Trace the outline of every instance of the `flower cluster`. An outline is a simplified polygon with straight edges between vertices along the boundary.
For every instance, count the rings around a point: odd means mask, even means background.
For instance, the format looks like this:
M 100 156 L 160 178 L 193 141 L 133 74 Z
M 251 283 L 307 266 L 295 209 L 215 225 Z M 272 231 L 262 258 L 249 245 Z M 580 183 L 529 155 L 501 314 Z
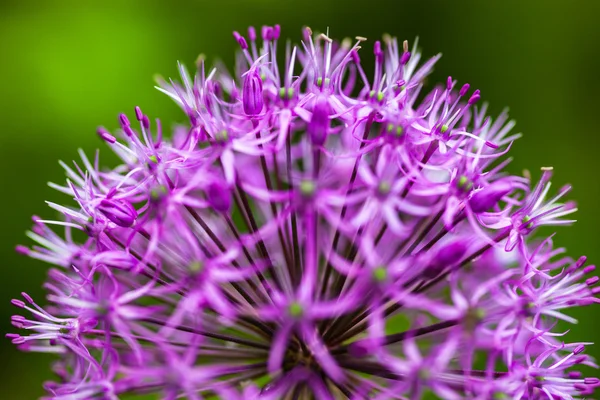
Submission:
M 48 204 L 62 216 L 56 221 L 34 218 L 33 247 L 18 246 L 18 252 L 55 264 L 46 283 L 48 306 L 40 307 L 27 293 L 12 302 L 24 314 L 11 317 L 22 333 L 8 335 L 21 350 L 58 353 L 54 369 L 59 379 L 46 385 L 48 400 L 115 399 L 124 394 L 158 393 L 163 399 L 419 399 L 428 392 L 442 399 L 572 399 L 591 394 L 600 381 L 580 375 L 577 366 L 595 364 L 583 351 L 589 343 L 565 343 L 557 321 L 575 322 L 566 309 L 597 303 L 597 278 L 584 258 L 570 259 L 548 239 L 531 238 L 538 226 L 569 224 L 576 205 L 560 200 L 569 190 L 550 191 L 551 168 L 544 168 L 538 183 L 505 173 L 505 155 L 518 135 L 510 133 L 514 124 L 504 112 L 492 120 L 477 91 L 450 78 L 424 95 L 424 81 L 440 56 L 422 63 L 418 48 L 387 36 L 373 44 L 373 77 L 365 72 L 358 53 L 367 39 L 334 41 L 305 27 L 301 47 L 287 43 L 281 69 L 277 53 L 280 28 L 266 26 L 258 33 L 251 27 L 246 36 L 233 33 L 241 48 L 233 76 L 222 68 L 207 70 L 201 58 L 193 79 L 180 64 L 181 83 L 159 79 L 158 89 L 172 98 L 189 118 L 189 124 L 175 127 L 169 139 L 163 137 L 161 125 L 135 107 L 135 122 L 121 114 L 116 135 L 100 127 L 98 136 L 122 159 L 120 166 L 107 170 L 81 152 L 82 162 L 63 166 L 68 177 L 66 185 L 51 185 L 76 201 L 76 207 Z

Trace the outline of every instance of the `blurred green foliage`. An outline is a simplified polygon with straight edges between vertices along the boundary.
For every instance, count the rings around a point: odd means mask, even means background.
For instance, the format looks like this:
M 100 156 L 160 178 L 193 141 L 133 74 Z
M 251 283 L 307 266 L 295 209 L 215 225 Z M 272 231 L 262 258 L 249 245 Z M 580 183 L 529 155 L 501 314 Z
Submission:
M 41 287 L 48 266 L 16 255 L 13 250 L 16 243 L 28 243 L 24 235 L 33 213 L 53 217 L 43 200 L 63 201 L 68 200 L 46 186 L 47 181 L 63 182 L 64 177 L 56 161 L 76 159 L 78 146 L 91 153 L 98 145 L 107 160 L 113 160 L 94 134 L 98 124 L 115 129 L 119 111 L 131 113 L 137 104 L 150 116 L 160 117 L 166 125 L 185 119 L 168 98 L 153 89 L 153 75 L 158 72 L 167 77 L 176 77 L 176 59 L 191 66 L 199 53 L 205 53 L 209 61 L 219 57 L 231 66 L 236 45 L 230 31 L 244 31 L 248 25 L 282 24 L 283 36 L 299 41 L 301 27 L 305 24 L 323 32 L 329 26 L 332 37 L 367 36 L 371 42 L 386 32 L 410 41 L 418 35 L 425 56 L 444 53 L 431 81 L 443 81 L 448 74 L 479 89 L 495 114 L 508 104 L 520 130 L 526 135 L 513 147 L 513 173 L 528 167 L 537 178 L 540 166 L 555 166 L 555 184 L 573 183 L 575 189 L 571 196 L 579 201 L 578 223 L 574 227 L 560 229 L 555 242 L 568 248 L 572 256 L 587 254 L 592 263 L 600 258 L 598 241 L 600 184 L 596 174 L 600 169 L 598 120 L 600 53 L 596 50 L 600 39 L 600 2 L 592 0 L 481 1 L 283 0 L 221 0 L 213 2 L 198 0 L 106 0 L 99 2 L 60 0 L 3 0 L 0 4 L 0 128 L 0 177 L 3 185 L 0 252 L 2 271 L 0 282 L 0 332 L 12 331 L 8 318 L 14 311 L 8 301 L 24 290 L 40 299 L 43 295 Z M 3 400 L 34 399 L 42 394 L 41 381 L 50 378 L 48 357 L 18 353 L 6 339 L 0 342 L 2 360 L 0 374 Z M 568 336 L 572 340 L 598 341 L 600 324 L 596 319 L 599 308 L 585 308 L 572 313 L 581 321 Z M 591 348 L 590 352 L 600 357 L 600 347 Z M 370 54 L 369 44 L 362 51 Z

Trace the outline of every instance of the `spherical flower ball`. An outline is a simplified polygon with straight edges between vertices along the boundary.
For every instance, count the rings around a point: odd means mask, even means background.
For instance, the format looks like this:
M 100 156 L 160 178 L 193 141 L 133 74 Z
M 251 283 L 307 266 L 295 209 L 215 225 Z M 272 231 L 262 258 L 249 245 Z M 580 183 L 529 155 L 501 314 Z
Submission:
M 423 62 L 418 47 L 387 36 L 371 45 L 363 38 L 336 40 L 305 27 L 300 45 L 279 46 L 280 26 L 264 26 L 259 33 L 252 27 L 245 36 L 233 33 L 241 49 L 233 75 L 221 67 L 210 69 L 201 58 L 193 76 L 180 64 L 181 82 L 159 79 L 157 88 L 180 106 L 190 121 L 163 135 L 166 127 L 136 106 L 134 116 L 119 115 L 119 131 L 98 130 L 99 136 L 121 161 L 111 170 L 81 152 L 81 161 L 65 167 L 67 183 L 50 185 L 75 201 L 48 205 L 62 216 L 57 220 L 35 219 L 28 236 L 36 244 L 16 248 L 19 252 L 52 264 L 45 285 L 48 304 L 42 307 L 26 293 L 12 302 L 20 312 L 11 319 L 18 332 L 7 335 L 21 350 L 56 354 L 56 381 L 45 383 L 46 399 L 65 400 L 110 399 L 152 393 L 163 399 L 419 399 L 430 394 L 442 399 L 572 399 L 588 397 L 600 381 L 580 374 L 578 366 L 596 366 L 584 348 L 591 343 L 571 342 L 558 322 L 575 323 L 568 309 L 597 303 L 597 278 L 583 256 L 573 260 L 547 238 L 532 235 L 539 226 L 568 225 L 576 204 L 562 200 L 570 188 L 550 189 L 551 168 L 543 168 L 538 181 L 506 173 L 507 155 L 517 135 L 506 112 L 490 117 L 478 91 L 449 77 L 445 83 L 427 89 L 424 83 L 440 55 Z M 359 55 L 373 49 L 374 74 L 366 73 Z

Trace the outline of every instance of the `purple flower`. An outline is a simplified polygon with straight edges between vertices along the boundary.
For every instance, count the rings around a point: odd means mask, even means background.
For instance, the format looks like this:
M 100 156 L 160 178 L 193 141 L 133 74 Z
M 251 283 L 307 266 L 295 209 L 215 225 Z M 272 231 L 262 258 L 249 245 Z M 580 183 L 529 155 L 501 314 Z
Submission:
M 257 67 L 251 69 L 244 75 L 243 86 L 243 93 L 242 102 L 245 113 L 250 116 L 259 115 L 263 107 L 263 91 L 262 80 Z
M 63 216 L 59 221 L 37 218 L 28 237 L 36 243 L 30 248 L 18 245 L 17 252 L 53 264 L 46 283 L 48 305 L 41 307 L 26 293 L 11 303 L 20 311 L 10 321 L 20 332 L 6 335 L 22 350 L 55 353 L 57 381 L 45 384 L 48 399 L 115 399 L 127 395 L 154 393 L 165 399 L 301 399 L 418 399 L 428 391 L 443 399 L 573 399 L 590 395 L 600 383 L 595 377 L 583 377 L 577 367 L 596 365 L 583 351 L 590 343 L 568 343 L 555 322 L 576 323 L 568 309 L 598 303 L 598 279 L 584 257 L 574 260 L 551 242 L 530 237 L 537 227 L 571 224 L 565 217 L 577 210 L 572 202 L 560 203 L 569 186 L 550 195 L 551 168 L 544 168 L 538 184 L 530 185 L 530 178 L 506 174 L 506 155 L 515 139 L 506 111 L 492 121 L 479 91 L 450 78 L 423 96 L 425 79 L 440 56 L 422 63 L 419 49 L 387 36 L 373 45 L 374 75 L 368 78 L 358 53 L 367 39 L 337 41 L 304 28 L 302 46 L 287 46 L 282 70 L 277 52 L 280 28 L 267 26 L 233 34 L 241 49 L 233 75 L 219 68 L 208 70 L 202 60 L 193 79 L 180 64 L 181 83 L 159 80 L 159 89 L 180 105 L 190 121 L 164 138 L 160 121 L 153 122 L 136 106 L 135 120 L 119 115 L 120 130 L 112 134 L 100 127 L 97 134 L 123 161 L 115 169 L 102 169 L 84 154 L 74 168 L 63 164 L 68 178 L 64 185 L 50 185 L 76 201 L 71 205 L 48 204 Z M 58 225 L 65 234 L 57 234 L 49 225 Z

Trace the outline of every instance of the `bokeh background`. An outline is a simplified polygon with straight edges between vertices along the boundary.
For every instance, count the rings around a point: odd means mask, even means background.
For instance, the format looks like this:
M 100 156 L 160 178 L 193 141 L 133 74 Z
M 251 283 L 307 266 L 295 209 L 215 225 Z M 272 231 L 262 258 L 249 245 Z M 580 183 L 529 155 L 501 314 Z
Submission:
M 282 24 L 283 36 L 299 40 L 303 24 L 323 32 L 328 26 L 333 37 L 364 35 L 371 43 L 385 32 L 411 41 L 418 35 L 425 55 L 444 54 L 431 80 L 442 81 L 448 74 L 479 89 L 495 114 L 508 105 L 523 137 L 513 148 L 512 173 L 528 168 L 537 177 L 541 166 L 554 166 L 556 187 L 570 182 L 575 186 L 571 197 L 579 201 L 578 223 L 572 227 L 560 229 L 555 242 L 568 248 L 572 256 L 587 254 L 592 263 L 600 260 L 599 231 L 600 111 L 600 51 L 600 0 L 463 1 L 341 0 L 217 0 L 108 0 L 88 2 L 63 0 L 1 0 L 0 5 L 0 206 L 0 333 L 11 331 L 9 316 L 14 312 L 8 301 L 24 290 L 40 299 L 47 265 L 14 254 L 14 245 L 27 242 L 23 232 L 29 228 L 32 214 L 53 217 L 43 200 L 63 201 L 68 200 L 49 188 L 45 182 L 65 180 L 57 159 L 68 161 L 77 158 L 77 147 L 90 152 L 99 146 L 106 162 L 113 160 L 94 132 L 98 125 L 116 128 L 118 112 L 132 113 L 136 104 L 152 117 L 160 117 L 165 125 L 185 119 L 171 101 L 152 87 L 155 73 L 175 78 L 177 59 L 191 66 L 200 52 L 210 60 L 220 58 L 231 66 L 236 45 L 231 34 L 232 30 L 245 31 L 248 25 Z M 50 378 L 48 357 L 18 353 L 4 337 L 0 342 L 0 398 L 10 400 L 33 399 L 42 395 L 41 381 Z M 572 312 L 581 321 L 569 335 L 570 340 L 600 341 L 600 307 L 594 306 Z M 587 349 L 600 359 L 600 345 Z M 364 58 L 369 59 L 371 47 L 367 44 Z

